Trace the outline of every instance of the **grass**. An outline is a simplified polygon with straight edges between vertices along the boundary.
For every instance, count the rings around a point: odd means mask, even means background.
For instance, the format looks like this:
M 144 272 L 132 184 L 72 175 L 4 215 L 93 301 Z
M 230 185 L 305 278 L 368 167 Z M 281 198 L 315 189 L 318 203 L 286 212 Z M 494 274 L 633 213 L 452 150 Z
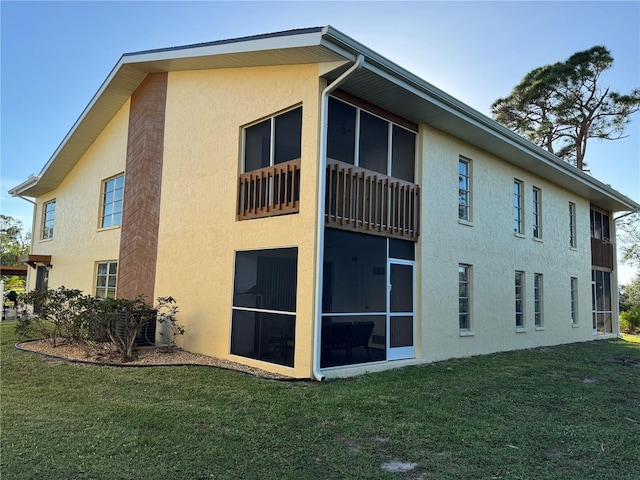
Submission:
M 621 334 L 621 336 L 625 341 L 635 343 L 640 343 L 640 334 L 634 334 L 636 335 L 628 334 Z
M 1 410 L 1 474 L 6 479 L 297 479 L 617 479 L 637 479 L 640 454 L 640 344 L 621 341 L 600 341 L 461 359 L 323 383 L 270 381 L 219 369 L 195 367 L 118 368 L 60 362 L 14 349 L 13 323 L 0 324 L 2 369 Z M 402 473 L 384 471 L 380 466 L 391 461 L 415 463 L 413 470 Z

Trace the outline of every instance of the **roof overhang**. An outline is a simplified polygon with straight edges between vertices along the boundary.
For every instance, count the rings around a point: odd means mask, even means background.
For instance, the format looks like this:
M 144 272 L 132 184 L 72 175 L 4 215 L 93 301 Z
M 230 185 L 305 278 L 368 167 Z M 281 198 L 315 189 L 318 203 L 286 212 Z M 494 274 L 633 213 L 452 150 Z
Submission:
M 27 265 L 20 265 L 6 266 L 2 265 L 4 266 L 0 266 L 0 276 L 27 276 Z
M 504 160 L 553 182 L 587 199 L 594 204 L 611 212 L 639 210 L 640 205 L 615 190 L 526 140 L 508 129 L 331 27 L 318 27 L 264 35 L 127 54 L 123 55 L 93 98 L 38 176 L 32 177 L 9 191 L 10 195 L 36 197 L 56 188 L 142 81 L 148 73 L 159 72 L 275 65 L 318 64 L 331 65 L 323 75 L 330 83 L 344 72 L 362 54 L 365 59 L 364 66 L 346 79 L 340 88 L 418 124 L 426 124 L 478 147 Z
M 35 268 L 40 265 L 41 266 L 51 267 L 51 255 L 44 255 L 31 254 L 24 256 L 19 256 L 17 261 L 21 262 L 26 263 L 33 268 Z

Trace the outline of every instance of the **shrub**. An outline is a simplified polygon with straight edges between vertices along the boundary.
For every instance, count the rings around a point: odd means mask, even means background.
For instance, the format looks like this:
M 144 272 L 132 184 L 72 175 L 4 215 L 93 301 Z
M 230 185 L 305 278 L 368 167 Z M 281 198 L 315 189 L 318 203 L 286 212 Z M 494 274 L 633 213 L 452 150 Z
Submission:
M 158 321 L 162 327 L 161 335 L 170 349 L 175 348 L 175 336 L 184 334 L 184 328 L 177 323 L 176 316 L 178 310 L 175 300 L 171 297 L 159 297 L 157 307 L 150 306 L 142 296 L 135 299 L 106 299 L 83 295 L 81 291 L 61 287 L 55 290 L 35 290 L 19 297 L 19 304 L 32 306 L 34 314 L 25 313 L 19 317 L 16 327 L 16 334 L 22 338 L 28 338 L 38 335 L 42 338 L 51 339 L 55 348 L 57 340 L 61 338 L 71 343 L 75 343 L 94 348 L 107 346 L 119 356 L 121 361 L 126 362 L 133 360 L 135 356 L 135 343 L 142 330 L 146 328 L 149 323 Z
M 633 306 L 628 311 L 621 312 L 620 317 L 620 328 L 621 332 L 626 333 L 632 334 L 640 331 L 640 308 Z
M 34 314 L 30 314 L 24 307 L 15 332 L 22 336 L 30 336 L 38 334 L 45 338 L 52 339 L 54 346 L 59 337 L 71 342 L 76 342 L 82 339 L 87 328 L 88 312 L 91 306 L 90 296 L 84 296 L 80 290 L 66 288 L 62 286 L 57 289 L 41 290 L 35 290 L 19 296 L 19 305 L 33 305 Z
M 166 343 L 166 345 L 169 350 L 173 350 L 176 345 L 176 337 L 185 333 L 184 327 L 178 324 L 176 317 L 178 310 L 175 299 L 169 296 L 170 297 L 158 297 L 157 302 L 156 309 L 158 313 L 158 322 L 161 326 L 160 335 Z
M 99 323 L 104 327 L 111 343 L 120 356 L 122 362 L 127 362 L 135 358 L 134 351 L 135 342 L 142 329 L 150 322 L 156 322 L 157 311 L 147 304 L 143 297 L 138 297 L 134 300 L 124 299 L 96 299 L 93 313 L 98 312 Z

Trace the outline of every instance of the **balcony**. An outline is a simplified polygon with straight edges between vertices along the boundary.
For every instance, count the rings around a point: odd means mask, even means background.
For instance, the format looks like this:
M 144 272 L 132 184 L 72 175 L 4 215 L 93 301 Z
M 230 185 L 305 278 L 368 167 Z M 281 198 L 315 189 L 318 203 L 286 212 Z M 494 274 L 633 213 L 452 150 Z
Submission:
M 614 263 L 613 246 L 611 243 L 592 237 L 591 240 L 591 259 L 592 266 L 607 268 L 613 270 L 615 262 Z
M 238 220 L 244 220 L 290 214 L 299 212 L 300 188 L 300 171 L 301 159 L 290 161 L 244 173 L 239 176 L 238 195 Z
M 335 160 L 327 159 L 325 210 L 325 225 L 329 227 L 413 241 L 417 241 L 419 234 L 419 220 L 420 188 L 416 184 Z

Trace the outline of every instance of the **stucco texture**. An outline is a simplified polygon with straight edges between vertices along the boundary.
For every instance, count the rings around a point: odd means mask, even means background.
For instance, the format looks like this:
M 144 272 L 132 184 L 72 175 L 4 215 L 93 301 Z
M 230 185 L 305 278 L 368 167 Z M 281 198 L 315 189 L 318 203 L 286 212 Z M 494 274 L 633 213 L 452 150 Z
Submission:
M 592 338 L 590 302 L 591 292 L 589 201 L 561 189 L 546 180 L 528 173 L 510 164 L 432 128 L 421 126 L 421 143 L 422 225 L 419 246 L 422 267 L 419 271 L 421 342 L 421 357 L 427 361 L 546 345 L 588 340 Z M 470 335 L 461 335 L 458 320 L 458 266 L 461 262 L 472 266 L 471 306 L 472 326 Z M 461 154 L 472 162 L 471 186 L 472 212 L 471 222 L 458 222 L 458 161 Z M 515 236 L 513 226 L 513 187 L 514 177 L 524 182 L 524 236 Z M 514 276 L 517 269 L 525 272 L 525 327 L 517 331 L 515 324 L 515 297 Z M 542 190 L 542 239 L 534 239 L 532 231 L 532 190 L 534 186 Z M 535 273 L 543 274 L 543 328 L 534 328 L 534 277 Z M 571 324 L 570 297 L 570 277 L 578 277 L 579 319 L 577 328 Z M 577 249 L 572 249 L 569 244 L 569 201 L 577 205 Z
M 229 353 L 235 251 L 288 247 L 298 247 L 298 285 L 294 368 L 242 358 L 242 362 L 262 367 L 290 376 L 308 378 L 311 371 L 311 355 L 312 321 L 315 302 L 314 283 L 317 212 L 317 178 L 319 99 L 320 86 L 317 65 L 171 72 L 168 79 L 162 185 L 155 296 L 170 295 L 176 298 L 180 307 L 179 322 L 185 326 L 187 333 L 181 340 L 183 347 L 191 351 L 238 360 Z M 236 221 L 238 176 L 241 171 L 242 127 L 297 105 L 303 106 L 300 212 L 296 214 L 242 221 Z
M 127 147 L 129 100 L 121 108 L 62 182 L 58 188 L 36 199 L 37 205 L 34 214 L 34 239 L 31 253 L 35 254 L 52 255 L 52 268 L 49 273 L 49 285 L 54 288 L 62 285 L 79 289 L 86 293 L 95 294 L 95 275 L 96 261 L 117 261 L 119 256 L 120 227 L 115 227 L 104 229 L 100 228 L 102 184 L 104 180 L 124 172 Z M 42 240 L 42 211 L 43 203 L 56 199 L 56 209 L 53 238 L 49 240 Z M 36 279 L 35 270 L 30 269 L 29 280 L 29 288 L 34 289 Z

